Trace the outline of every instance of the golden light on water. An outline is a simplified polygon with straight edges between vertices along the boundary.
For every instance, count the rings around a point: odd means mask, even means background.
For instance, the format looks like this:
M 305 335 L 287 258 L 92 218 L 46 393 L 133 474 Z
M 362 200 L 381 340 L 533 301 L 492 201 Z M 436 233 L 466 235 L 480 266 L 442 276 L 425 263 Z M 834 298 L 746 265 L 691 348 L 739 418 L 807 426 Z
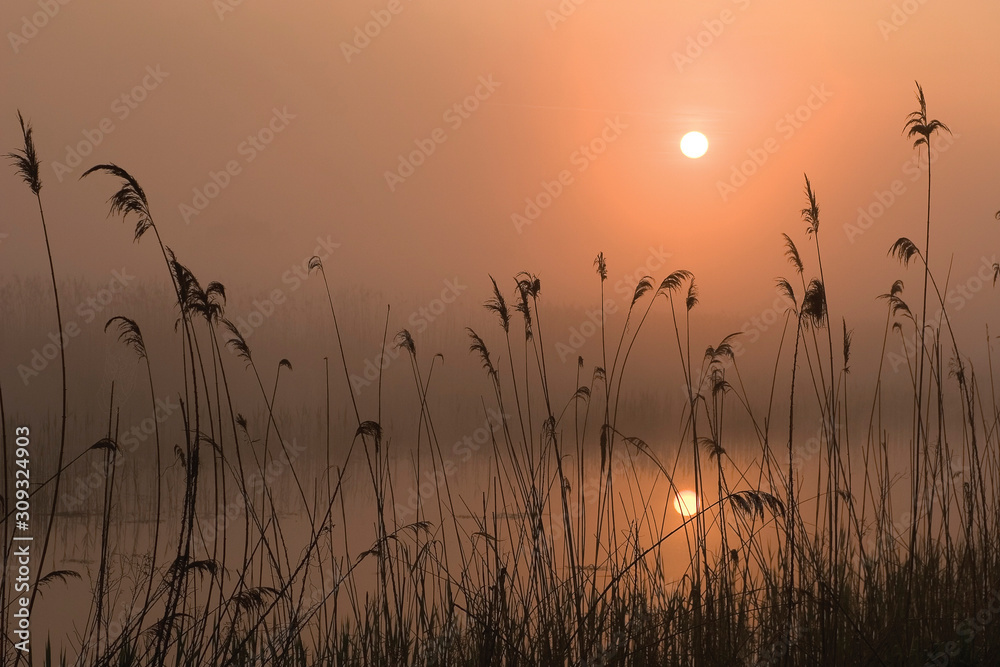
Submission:
M 708 151 L 708 140 L 706 136 L 700 132 L 693 131 L 684 135 L 680 143 L 681 150 L 684 155 L 690 158 L 694 159 L 702 157 Z
M 697 497 L 694 491 L 688 490 L 683 490 L 678 492 L 673 501 L 674 508 L 681 516 L 686 517 L 692 516 L 696 513 L 698 508 Z

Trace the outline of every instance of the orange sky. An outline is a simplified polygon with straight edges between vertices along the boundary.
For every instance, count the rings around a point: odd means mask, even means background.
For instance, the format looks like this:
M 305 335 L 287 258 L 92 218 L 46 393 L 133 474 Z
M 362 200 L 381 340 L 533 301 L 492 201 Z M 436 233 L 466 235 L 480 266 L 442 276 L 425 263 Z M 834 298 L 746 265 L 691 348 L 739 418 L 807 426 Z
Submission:
M 905 273 L 884 255 L 898 235 L 921 237 L 924 181 L 908 162 L 916 155 L 899 131 L 914 105 L 914 78 L 924 85 L 932 116 L 949 124 L 956 134 L 935 164 L 937 269 L 943 275 L 954 252 L 953 282 L 969 277 L 1000 246 L 997 127 L 1000 5 L 977 1 L 767 3 L 760 0 L 472 2 L 425 0 L 271 3 L 258 0 L 184 0 L 169 3 L 69 2 L 41 17 L 47 0 L 7 0 L 0 9 L 2 91 L 0 142 L 6 151 L 18 147 L 17 108 L 35 125 L 57 269 L 62 276 L 104 276 L 125 262 L 134 267 L 158 259 L 150 244 L 131 247 L 131 230 L 104 218 L 114 183 L 105 176 L 76 180 L 87 166 L 114 161 L 133 172 L 147 190 L 163 237 L 203 280 L 256 284 L 262 293 L 281 286 L 288 268 L 313 254 L 319 237 L 340 244 L 327 264 L 339 284 L 364 285 L 389 299 L 404 292 L 419 301 L 456 276 L 485 298 L 489 274 L 504 277 L 526 268 L 542 276 L 548 298 L 577 304 L 594 299 L 593 256 L 604 250 L 615 282 L 635 273 L 657 252 L 672 255 L 654 276 L 682 267 L 696 272 L 704 306 L 741 321 L 772 301 L 773 277 L 789 273 L 779 233 L 790 232 L 814 267 L 800 216 L 804 171 L 819 193 L 831 307 L 882 313 L 872 299 Z M 28 190 L 11 174 L 1 180 L 0 272 L 44 271 L 43 247 Z M 895 202 L 861 235 L 844 229 L 896 182 Z M 707 156 L 695 162 L 679 155 L 678 140 L 690 129 L 702 130 L 712 142 Z M 531 213 L 527 199 L 547 203 L 546 190 L 559 193 L 528 226 L 511 217 Z M 399 159 L 422 146 L 429 154 L 403 179 Z M 724 198 L 719 189 L 742 167 L 754 173 Z M 80 166 L 70 167 L 68 147 L 95 144 Z M 600 154 L 580 151 L 593 141 Z M 454 110 L 464 99 L 472 111 Z

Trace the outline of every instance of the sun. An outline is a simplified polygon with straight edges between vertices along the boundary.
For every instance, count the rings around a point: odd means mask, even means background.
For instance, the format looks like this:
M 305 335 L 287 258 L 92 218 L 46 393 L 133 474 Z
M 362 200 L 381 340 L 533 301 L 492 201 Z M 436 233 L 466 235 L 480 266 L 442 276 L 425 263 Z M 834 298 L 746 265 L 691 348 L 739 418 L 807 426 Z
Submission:
M 700 132 L 693 131 L 684 135 L 680 143 L 680 147 L 683 154 L 688 157 L 694 159 L 702 157 L 708 151 L 708 140 L 706 136 Z
M 694 491 L 688 490 L 678 492 L 673 501 L 674 508 L 681 516 L 686 517 L 692 516 L 696 513 L 698 508 L 697 497 Z

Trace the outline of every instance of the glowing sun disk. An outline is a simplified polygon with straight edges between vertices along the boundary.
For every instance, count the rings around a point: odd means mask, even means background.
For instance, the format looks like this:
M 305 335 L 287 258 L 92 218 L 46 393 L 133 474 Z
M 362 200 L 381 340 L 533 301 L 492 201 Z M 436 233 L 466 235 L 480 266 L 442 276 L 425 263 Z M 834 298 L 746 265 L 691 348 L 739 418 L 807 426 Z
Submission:
M 684 490 L 678 492 L 674 499 L 673 504 L 674 508 L 681 516 L 686 517 L 691 516 L 697 512 L 698 506 L 697 497 L 694 491 L 688 490 Z
M 681 150 L 684 155 L 693 159 L 699 158 L 707 152 L 708 148 L 708 138 L 703 134 L 695 130 L 684 135 L 680 143 Z

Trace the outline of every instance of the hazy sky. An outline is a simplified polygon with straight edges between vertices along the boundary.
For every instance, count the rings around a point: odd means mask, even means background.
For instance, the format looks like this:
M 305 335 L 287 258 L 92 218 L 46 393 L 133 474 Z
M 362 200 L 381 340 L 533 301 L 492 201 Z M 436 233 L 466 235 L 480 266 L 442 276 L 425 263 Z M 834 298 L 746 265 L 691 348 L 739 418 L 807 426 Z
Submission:
M 915 108 L 914 79 L 924 85 L 931 114 L 954 130 L 935 165 L 936 267 L 943 277 L 953 251 L 952 284 L 967 279 L 1000 247 L 997 127 L 1000 5 L 983 1 L 825 2 L 577 0 L 493 3 L 422 0 L 269 3 L 258 0 L 182 0 L 166 3 L 7 0 L 2 6 L 0 143 L 5 151 L 18 147 L 17 108 L 35 127 L 54 254 L 61 276 L 105 277 L 119 267 L 159 261 L 150 242 L 131 248 L 131 229 L 106 219 L 105 201 L 117 184 L 108 177 L 77 178 L 91 164 L 114 161 L 131 171 L 147 190 L 162 237 L 202 279 L 254 285 L 262 292 L 292 285 L 291 268 L 328 243 L 330 277 L 343 286 L 364 284 L 381 294 L 433 298 L 450 278 L 471 286 L 474 301 L 486 296 L 489 272 L 503 278 L 525 268 L 542 276 L 547 298 L 574 303 L 593 301 L 596 284 L 591 263 L 598 250 L 609 256 L 612 283 L 642 274 L 648 260 L 657 279 L 681 266 L 696 272 L 705 307 L 733 314 L 735 325 L 772 300 L 773 277 L 791 272 L 782 257 L 781 231 L 790 232 L 815 270 L 800 211 L 805 171 L 819 194 L 831 307 L 882 310 L 870 299 L 906 273 L 884 255 L 898 235 L 921 238 L 925 182 L 911 161 L 916 155 L 901 132 L 906 114 Z M 11 173 L 1 179 L 0 272 L 43 272 L 44 250 L 30 193 Z M 678 152 L 679 138 L 688 130 L 704 131 L 711 144 L 706 157 L 692 161 Z M 856 228 L 859 206 L 876 212 L 895 182 L 894 202 L 865 229 Z

